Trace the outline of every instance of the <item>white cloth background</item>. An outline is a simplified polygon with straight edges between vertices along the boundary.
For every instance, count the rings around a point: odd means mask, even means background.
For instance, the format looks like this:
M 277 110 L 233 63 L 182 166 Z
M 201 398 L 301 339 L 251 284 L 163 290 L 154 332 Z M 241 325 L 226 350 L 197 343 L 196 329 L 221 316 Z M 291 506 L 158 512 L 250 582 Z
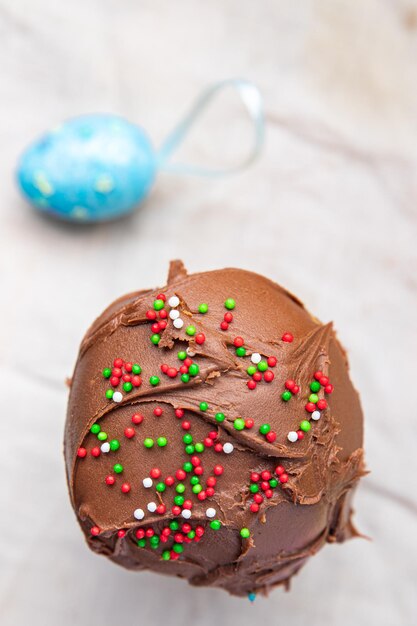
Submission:
M 411 626 L 417 622 L 415 583 L 417 574 L 415 473 L 416 463 L 417 126 L 417 4 L 410 0 L 223 1 L 103 0 L 0 0 L 0 151 L 1 271 L 0 378 L 2 405 L 0 424 L 0 621 L 3 626 L 110 625 L 117 624 L 192 625 L 265 623 L 300 625 Z M 64 379 L 71 374 L 81 336 L 94 317 L 114 298 L 133 289 L 164 284 L 169 258 L 182 257 L 191 272 L 235 265 L 261 272 L 298 294 L 322 321 L 333 320 L 350 355 L 352 375 L 361 392 L 366 419 L 366 453 L 371 474 L 362 484 L 356 499 L 358 529 L 373 538 L 324 548 L 293 581 L 291 594 L 278 589 L 252 605 L 216 590 L 188 588 L 181 580 L 126 572 L 87 550 L 67 499 L 61 447 L 67 395 Z M 267 145 L 261 159 L 251 170 L 229 179 L 211 181 L 161 176 L 147 204 L 129 219 L 96 227 L 77 228 L 43 219 L 24 204 L 14 188 L 13 169 L 18 155 L 33 136 L 74 114 L 110 110 L 144 126 L 158 144 L 204 86 L 216 80 L 236 76 L 255 80 L 265 96 L 268 121 Z M 187 146 L 187 157 L 204 162 L 232 162 L 245 146 L 247 129 L 235 99 L 223 98 Z

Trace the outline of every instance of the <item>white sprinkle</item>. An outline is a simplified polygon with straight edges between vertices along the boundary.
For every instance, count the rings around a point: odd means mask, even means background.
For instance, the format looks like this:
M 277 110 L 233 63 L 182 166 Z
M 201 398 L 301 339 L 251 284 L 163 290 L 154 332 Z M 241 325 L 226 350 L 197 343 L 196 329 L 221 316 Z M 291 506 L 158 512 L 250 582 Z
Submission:
M 182 319 L 180 318 L 178 318 L 173 321 L 174 328 L 181 329 L 183 327 L 184 323 Z
M 213 508 L 211 507 L 206 510 L 206 515 L 208 518 L 212 518 L 216 516 L 216 510 Z
M 168 301 L 169 306 L 173 308 L 177 308 L 180 302 L 180 301 L 178 297 L 174 295 L 175 296 L 170 297 Z
M 152 513 L 154 513 L 156 510 L 157 506 L 155 502 L 149 502 L 147 505 L 147 509 Z
M 314 411 L 311 415 L 311 419 L 315 420 L 316 421 L 320 419 L 321 415 L 319 411 Z
M 153 484 L 153 482 L 151 478 L 149 477 L 145 478 L 144 478 L 142 482 L 143 482 L 143 486 L 146 488 L 151 488 Z
M 122 401 L 123 397 L 122 393 L 118 391 L 117 391 L 113 394 L 112 398 L 114 402 L 118 403 Z
M 251 362 L 255 364 L 258 364 L 261 360 L 262 358 L 260 354 L 258 353 L 253 353 L 251 356 Z
M 102 444 L 100 449 L 102 453 L 108 453 L 110 450 L 110 446 L 109 442 L 106 442 Z
M 233 452 L 234 448 L 233 444 L 229 442 L 228 442 L 223 445 L 223 449 L 224 453 L 229 454 Z
M 193 357 L 195 356 L 195 353 L 189 346 L 186 350 L 186 352 L 188 356 Z
M 170 319 L 174 320 L 180 317 L 180 312 L 178 310 L 174 309 L 172 309 L 169 314 Z
M 182 517 L 186 519 L 190 519 L 191 517 L 191 510 L 187 509 L 183 509 L 181 513 Z
M 287 436 L 287 439 L 291 442 L 293 443 L 297 441 L 298 439 L 298 437 L 297 432 L 293 431 L 290 431 Z
M 141 520 L 143 519 L 145 514 L 144 511 L 140 508 L 139 508 L 135 510 L 133 514 L 134 516 L 137 520 Z

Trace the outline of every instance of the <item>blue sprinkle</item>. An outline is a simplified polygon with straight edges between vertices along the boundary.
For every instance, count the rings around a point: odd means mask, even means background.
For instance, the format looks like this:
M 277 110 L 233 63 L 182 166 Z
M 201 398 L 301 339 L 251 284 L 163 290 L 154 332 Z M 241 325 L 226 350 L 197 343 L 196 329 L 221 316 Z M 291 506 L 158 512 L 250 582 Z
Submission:
M 248 594 L 248 598 L 250 602 L 254 602 L 256 598 L 256 593 L 252 592 Z

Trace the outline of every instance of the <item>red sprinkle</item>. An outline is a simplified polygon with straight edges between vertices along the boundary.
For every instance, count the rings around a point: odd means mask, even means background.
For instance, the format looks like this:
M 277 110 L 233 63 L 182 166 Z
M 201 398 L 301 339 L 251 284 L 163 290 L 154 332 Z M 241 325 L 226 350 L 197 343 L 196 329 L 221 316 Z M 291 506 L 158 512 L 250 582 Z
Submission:
M 112 376 L 110 379 L 110 383 L 113 387 L 117 387 L 118 386 L 120 382 L 120 378 L 116 377 L 117 376 Z
M 127 372 L 131 372 L 132 370 L 133 364 L 130 362 L 126 362 L 124 366 L 124 367 Z
M 158 294 L 156 299 L 163 300 L 161 301 L 166 302 L 166 298 L 165 294 L 161 293 L 162 294 Z
M 266 439 L 269 443 L 273 443 L 276 439 L 277 436 L 276 433 L 277 432 L 271 431 L 268 433 L 267 433 L 265 437 Z
M 93 447 L 91 451 L 92 456 L 96 457 L 96 458 L 100 456 L 101 452 L 100 448 L 98 447 Z
M 191 426 L 191 423 L 188 421 L 184 420 L 181 424 L 182 428 L 183 429 L 187 431 L 190 430 Z
M 80 458 L 84 458 L 87 454 L 87 452 L 86 448 L 82 447 L 80 447 L 77 452 L 77 456 Z
M 165 363 L 160 365 L 160 371 L 161 369 L 162 373 L 165 373 L 165 375 L 167 371 L 169 366 Z
M 100 528 L 98 526 L 94 526 L 90 528 L 91 535 L 96 536 L 100 534 Z
M 300 390 L 300 387 L 298 385 L 294 385 L 292 392 L 293 394 L 297 394 Z
M 228 323 L 226 321 L 222 321 L 220 325 L 221 330 L 225 331 L 228 330 Z
M 161 327 L 159 322 L 158 322 L 151 324 L 151 329 L 153 333 L 158 333 L 161 329 Z
M 207 478 L 206 483 L 208 487 L 214 487 L 216 485 L 217 481 L 215 477 L 211 476 Z
M 174 378 L 177 376 L 178 372 L 178 370 L 177 369 L 173 367 L 169 367 L 166 373 L 170 378 Z
M 129 493 L 131 489 L 131 487 L 129 483 L 123 483 L 121 487 L 122 492 L 125 493 Z
M 181 514 L 181 507 L 176 505 L 174 505 L 171 510 L 174 515 L 177 516 Z
M 263 496 L 261 494 L 257 493 L 254 494 L 254 499 L 255 503 L 260 504 L 263 502 Z
M 325 376 L 322 376 L 319 380 L 319 381 L 322 386 L 327 386 L 325 385 L 329 384 L 329 378 Z
M 265 382 L 269 383 L 270 381 L 271 383 L 274 378 L 274 373 L 270 370 L 266 370 L 264 374 L 264 378 Z
M 153 412 L 155 416 L 160 417 L 162 415 L 163 411 L 164 410 L 160 407 L 156 407 Z
M 159 478 L 161 475 L 161 470 L 158 468 L 152 468 L 150 472 L 150 476 L 155 479 Z
M 317 403 L 317 407 L 319 410 L 323 410 L 327 408 L 327 401 L 324 399 L 319 399 Z
M 295 381 L 291 379 L 287 379 L 285 383 L 285 388 L 291 391 L 294 389 L 295 385 Z
M 207 487 L 206 492 L 207 497 L 212 497 L 214 495 L 215 491 L 213 487 Z
M 280 475 L 279 478 L 280 483 L 285 483 L 287 482 L 289 477 L 288 476 L 286 473 L 284 473 Z
M 254 420 L 251 418 L 249 418 L 245 420 L 245 426 L 247 429 L 251 429 L 254 425 Z
M 142 380 L 140 376 L 138 375 L 136 375 L 132 377 L 132 381 L 131 381 L 133 386 L 136 387 L 140 387 L 141 383 L 142 385 Z
M 178 469 L 175 474 L 177 479 L 180 481 L 184 480 L 186 477 L 186 473 L 184 470 L 180 469 Z
M 298 439 L 301 440 L 304 438 L 304 434 L 302 430 L 298 430 L 297 433 Z
M 223 447 L 221 443 L 218 443 L 214 445 L 214 450 L 219 453 L 223 451 Z
M 259 510 L 259 505 L 257 503 L 253 502 L 250 506 L 250 511 L 254 513 L 258 512 Z
M 323 372 L 321 371 L 316 371 L 314 374 L 314 378 L 319 381 L 320 381 L 320 380 L 323 376 Z
M 291 343 L 292 342 L 294 338 L 292 334 L 288 332 L 287 332 L 283 334 L 282 339 L 285 342 Z
M 239 336 L 234 339 L 233 343 L 235 347 L 242 347 L 244 345 L 244 341 L 242 337 Z
M 161 330 L 165 330 L 165 329 L 167 326 L 167 321 L 164 319 L 160 321 L 159 324 Z
M 255 381 L 251 379 L 247 383 L 247 385 L 250 390 L 254 390 L 255 389 L 257 385 Z
M 180 419 L 181 418 L 184 416 L 184 410 L 182 409 L 176 409 L 175 412 L 176 417 Z
M 164 481 L 167 486 L 172 486 L 175 482 L 175 480 L 173 476 L 169 475 L 165 478 L 165 481 Z
M 205 491 L 203 490 L 197 494 L 197 498 L 201 501 L 204 501 L 206 499 L 207 495 Z
M 162 319 L 166 319 L 168 315 L 167 311 L 163 309 L 161 310 L 160 310 L 158 314 L 159 314 L 159 318 Z
M 334 388 L 332 384 L 327 384 L 329 385 L 326 385 L 324 391 L 326 392 L 324 393 L 330 394 L 332 393 Z
M 119 368 L 123 367 L 124 361 L 123 363 L 123 359 L 119 358 L 116 358 L 113 363 L 114 367 Z
M 120 538 L 121 538 L 125 537 L 126 533 L 127 532 L 123 529 L 119 529 L 117 532 L 117 536 Z
M 143 539 L 145 537 L 145 533 L 144 529 L 141 528 L 137 530 L 135 534 L 136 534 L 137 539 Z
M 272 356 L 270 356 L 267 360 L 268 366 L 271 367 L 275 367 L 277 365 L 277 361 L 276 357 Z
M 108 475 L 105 480 L 106 484 L 110 486 L 112 486 L 115 482 L 115 477 L 111 475 Z
M 260 479 L 260 474 L 256 472 L 252 472 L 250 478 L 251 481 L 254 482 L 258 482 Z
M 253 380 L 257 382 L 260 382 L 262 379 L 262 373 L 258 371 L 252 375 Z
M 152 310 L 148 310 L 146 313 L 146 316 L 148 320 L 155 320 L 156 318 L 156 311 Z
M 285 473 L 285 468 L 282 466 L 278 465 L 275 469 L 275 473 L 279 476 Z
M 200 466 L 195 467 L 193 471 L 194 471 L 194 474 L 198 475 L 202 475 L 204 472 L 203 466 L 199 465 Z
M 196 343 L 200 345 L 204 343 L 206 338 L 204 334 L 205 333 L 198 333 L 195 337 L 195 339 Z
M 124 435 L 129 439 L 133 438 L 135 434 L 135 432 L 134 428 L 130 427 L 126 427 L 124 431 Z
M 223 474 L 224 469 L 223 466 L 219 465 L 216 465 L 213 469 L 213 473 L 218 476 L 222 474 Z
M 143 415 L 139 414 L 140 413 L 136 413 L 132 415 L 131 421 L 136 425 L 137 425 L 141 424 L 144 418 Z
M 228 323 L 231 323 L 233 320 L 233 314 L 230 312 L 226 312 L 224 315 L 224 321 Z
M 312 402 L 308 402 L 305 406 L 306 411 L 307 411 L 311 413 L 316 410 L 316 405 L 313 403 Z
M 166 510 L 166 506 L 163 504 L 159 504 L 156 509 L 157 514 L 161 515 L 165 514 Z

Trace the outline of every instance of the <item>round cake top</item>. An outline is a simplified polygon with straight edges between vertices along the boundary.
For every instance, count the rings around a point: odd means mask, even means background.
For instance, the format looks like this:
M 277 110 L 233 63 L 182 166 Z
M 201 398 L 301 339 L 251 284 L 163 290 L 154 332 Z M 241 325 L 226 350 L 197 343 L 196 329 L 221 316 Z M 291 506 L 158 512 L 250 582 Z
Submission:
M 192 548 L 198 552 L 199 565 L 172 548 L 155 553 L 155 562 L 143 558 L 143 566 L 159 570 L 161 561 L 175 558 L 183 562 L 180 574 L 201 585 L 215 568 L 217 584 L 227 579 L 224 568 L 238 563 L 246 582 L 230 582 L 229 589 L 236 594 L 257 586 L 246 575 L 255 562 L 270 559 L 270 553 L 315 551 L 315 541 L 342 539 L 352 532 L 348 509 L 342 512 L 346 492 L 362 473 L 362 414 L 357 393 L 350 382 L 345 354 L 336 338 L 331 324 L 323 325 L 309 314 L 298 299 L 274 283 L 254 273 L 231 269 L 188 275 L 180 262 L 173 262 L 165 288 L 131 294 L 114 302 L 94 323 L 83 340 L 72 381 L 65 436 L 65 452 L 70 495 L 77 514 L 93 548 L 131 567 L 137 556 L 114 546 L 113 537 L 125 540 L 126 533 L 135 532 L 135 542 L 145 527 L 156 537 L 153 548 L 160 548 L 163 528 L 179 519 L 186 524 L 198 523 L 207 540 Z M 215 531 L 227 533 L 221 546 L 206 537 Z M 288 578 L 292 574 L 262 580 L 261 588 Z M 285 530 L 285 537 L 277 537 L 278 525 Z

